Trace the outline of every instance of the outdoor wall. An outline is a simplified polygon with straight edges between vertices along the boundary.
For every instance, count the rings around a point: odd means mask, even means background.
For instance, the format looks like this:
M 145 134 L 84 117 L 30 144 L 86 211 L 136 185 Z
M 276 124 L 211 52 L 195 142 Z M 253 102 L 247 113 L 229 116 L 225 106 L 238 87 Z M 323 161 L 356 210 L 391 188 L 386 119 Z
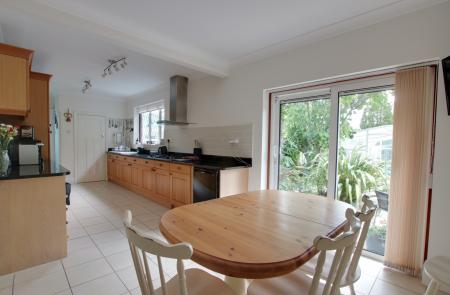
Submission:
M 75 118 L 75 114 L 91 114 L 103 116 L 106 118 L 106 125 L 108 122 L 108 118 L 126 118 L 127 115 L 125 102 L 103 98 L 93 97 L 88 95 L 76 94 L 58 95 L 58 109 L 60 121 L 60 158 L 61 164 L 72 172 L 67 179 L 70 182 L 74 182 L 75 156 L 75 144 L 77 141 L 74 130 Z M 107 146 L 110 146 L 113 141 L 112 135 L 112 131 L 106 127 L 106 136 Z M 73 115 L 72 122 L 66 122 L 63 113 L 67 111 L 68 107 Z
M 450 26 L 450 2 L 441 4 L 368 27 L 350 32 L 291 51 L 256 63 L 234 68 L 226 79 L 210 77 L 189 82 L 188 101 L 188 120 L 202 126 L 211 126 L 253 124 L 252 156 L 254 165 L 251 170 L 249 189 L 254 190 L 261 188 L 261 175 L 262 151 L 263 96 L 263 89 L 347 74 L 384 67 L 414 62 L 437 57 L 441 58 L 450 55 L 450 40 L 448 30 Z M 445 226 L 450 223 L 450 216 L 447 212 L 450 208 L 450 182 L 447 177 L 450 173 L 450 135 L 448 131 L 450 120 L 446 112 L 445 97 L 441 71 L 439 81 L 436 150 L 430 241 L 430 255 L 444 254 L 450 256 L 450 236 Z M 128 110 L 143 102 L 147 103 L 161 98 L 164 94 L 160 92 L 129 101 Z M 168 86 L 165 98 L 168 102 Z

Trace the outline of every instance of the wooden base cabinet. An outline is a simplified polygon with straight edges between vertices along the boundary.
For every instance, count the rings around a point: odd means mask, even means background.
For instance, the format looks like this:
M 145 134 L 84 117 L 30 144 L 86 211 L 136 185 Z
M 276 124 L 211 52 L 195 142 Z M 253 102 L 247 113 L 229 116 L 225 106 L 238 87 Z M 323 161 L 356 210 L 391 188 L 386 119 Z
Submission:
M 108 180 L 114 182 L 131 190 L 151 200 L 168 207 L 174 207 L 192 203 L 192 165 L 175 164 L 159 161 L 139 159 L 117 155 L 108 155 L 108 162 L 107 170 Z
M 173 206 L 180 206 L 192 203 L 192 193 L 191 195 L 192 187 L 192 180 L 190 175 L 186 174 L 177 173 L 173 172 L 171 176 L 170 188 L 170 192 L 171 202 Z

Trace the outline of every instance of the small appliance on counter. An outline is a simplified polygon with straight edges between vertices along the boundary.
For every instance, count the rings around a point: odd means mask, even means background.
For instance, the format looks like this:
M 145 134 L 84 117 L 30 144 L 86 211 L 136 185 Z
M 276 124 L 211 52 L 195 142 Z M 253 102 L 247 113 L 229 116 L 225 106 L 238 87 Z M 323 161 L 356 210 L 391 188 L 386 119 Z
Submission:
M 43 144 L 34 142 L 32 143 L 24 143 L 20 142 L 18 145 L 18 157 L 19 165 L 41 165 L 42 161 L 41 152 Z

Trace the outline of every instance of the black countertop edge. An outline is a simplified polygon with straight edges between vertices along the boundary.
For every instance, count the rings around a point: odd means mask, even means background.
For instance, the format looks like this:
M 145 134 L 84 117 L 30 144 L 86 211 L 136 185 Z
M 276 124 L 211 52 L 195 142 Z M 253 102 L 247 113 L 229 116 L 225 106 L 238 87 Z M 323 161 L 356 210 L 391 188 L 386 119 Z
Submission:
M 121 156 L 160 161 L 168 162 L 178 164 L 193 165 L 191 166 L 204 169 L 217 170 L 224 170 L 244 168 L 248 168 L 252 167 L 252 158 L 241 158 L 225 156 L 207 155 L 202 155 L 197 159 L 188 159 L 195 156 L 193 154 L 181 153 L 169 153 L 169 156 L 175 157 L 176 159 L 166 158 L 160 158 L 156 157 L 157 153 L 145 154 L 122 154 L 119 152 L 114 151 L 110 151 L 107 153 Z M 183 159 L 181 161 L 177 159 Z
M 42 165 L 29 165 L 17 166 L 19 165 L 10 166 L 6 175 L 0 175 L 0 181 L 2 180 L 25 179 L 30 178 L 49 177 L 69 175 L 70 171 L 62 166 L 56 163 L 48 161 L 44 161 Z

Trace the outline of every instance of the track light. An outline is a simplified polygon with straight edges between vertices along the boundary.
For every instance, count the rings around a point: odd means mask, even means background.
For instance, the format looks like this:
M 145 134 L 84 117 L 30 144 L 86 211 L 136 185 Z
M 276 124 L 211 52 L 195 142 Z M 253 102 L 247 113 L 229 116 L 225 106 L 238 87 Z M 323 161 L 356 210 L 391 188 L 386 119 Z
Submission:
M 109 65 L 105 68 L 101 76 L 104 78 L 108 75 L 112 75 L 113 73 L 113 68 L 115 72 L 119 72 L 121 70 L 119 69 L 124 69 L 127 65 L 126 59 L 128 58 L 126 57 L 121 57 L 123 58 L 113 59 L 108 59 L 108 61 Z
M 83 81 L 84 84 L 82 88 L 82 93 L 85 94 L 88 89 L 92 88 L 92 85 L 90 80 L 87 80 Z

